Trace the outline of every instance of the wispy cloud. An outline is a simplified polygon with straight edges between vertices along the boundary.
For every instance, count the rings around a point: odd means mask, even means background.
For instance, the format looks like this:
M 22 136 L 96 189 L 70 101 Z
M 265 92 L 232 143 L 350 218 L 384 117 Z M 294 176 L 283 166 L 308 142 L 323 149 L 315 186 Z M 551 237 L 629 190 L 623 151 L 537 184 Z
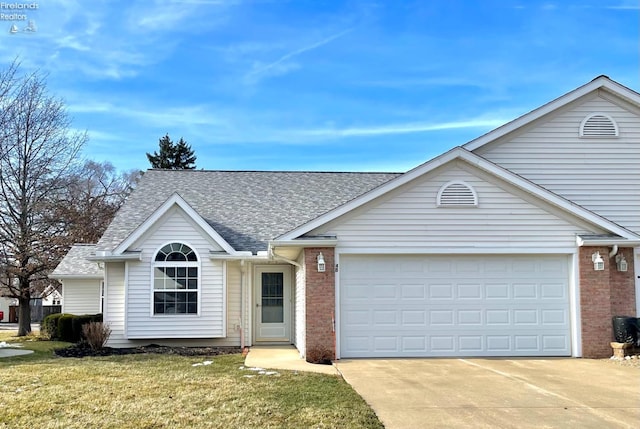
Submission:
M 332 128 L 301 130 L 295 132 L 301 135 L 329 138 L 360 137 L 421 133 L 435 131 L 460 129 L 469 128 L 482 128 L 491 129 L 508 122 L 503 119 L 473 119 L 475 120 L 453 122 L 433 123 L 411 123 L 366 127 Z
M 353 82 L 354 85 L 396 89 L 405 88 L 417 88 L 440 87 L 484 87 L 481 82 L 468 78 L 459 78 L 447 76 L 427 77 L 418 77 L 420 78 L 409 77 L 405 78 L 401 76 L 393 79 L 367 80 L 360 80 Z
M 612 6 L 602 6 L 607 9 L 620 10 L 640 10 L 640 5 L 636 0 L 632 0 L 630 1 L 622 2 L 621 4 Z
M 261 78 L 268 75 L 272 75 L 275 70 L 279 75 L 295 69 L 299 66 L 285 65 L 284 63 L 304 53 L 317 49 L 353 31 L 353 28 L 349 28 L 306 46 L 289 52 L 283 55 L 279 58 L 271 63 L 258 65 L 245 76 L 245 81 L 249 83 L 255 83 Z

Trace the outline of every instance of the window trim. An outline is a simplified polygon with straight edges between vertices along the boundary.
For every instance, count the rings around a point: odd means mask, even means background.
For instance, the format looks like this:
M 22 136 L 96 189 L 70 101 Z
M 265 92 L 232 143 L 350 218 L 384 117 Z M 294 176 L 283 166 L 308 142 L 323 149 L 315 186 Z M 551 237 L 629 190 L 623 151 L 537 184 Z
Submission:
M 478 195 L 476 191 L 473 186 L 464 181 L 458 180 L 454 180 L 448 182 L 441 186 L 437 194 L 436 201 L 436 207 L 453 208 L 465 208 L 478 207 L 479 203 Z M 467 188 L 471 193 L 473 197 L 473 204 L 460 204 L 442 203 L 442 195 L 445 191 L 448 188 L 453 185 L 461 185 Z
M 619 128 L 617 122 L 608 114 L 601 112 L 594 112 L 589 114 L 581 121 L 579 129 L 579 137 L 582 138 L 592 139 L 597 138 L 603 139 L 614 138 L 619 138 Z M 611 122 L 613 126 L 615 131 L 615 135 L 584 135 L 584 129 L 585 125 L 589 120 L 596 116 L 602 116 L 606 118 Z
M 186 241 L 180 240 L 171 240 L 160 245 L 153 254 L 151 261 L 150 268 L 150 317 L 155 318 L 197 317 L 201 316 L 202 286 L 202 260 L 199 253 L 193 245 Z M 183 293 L 192 292 L 196 292 L 197 296 L 197 313 L 177 313 L 173 314 L 161 313 L 155 313 L 155 303 L 154 294 L 156 291 L 161 292 L 167 290 L 155 290 L 155 269 L 158 267 L 173 267 L 177 268 L 186 267 L 184 268 L 194 267 L 198 269 L 197 276 L 197 289 L 185 289 Z M 160 251 L 166 246 L 173 243 L 177 243 L 185 246 L 191 249 L 197 259 L 196 261 L 156 261 L 156 258 Z M 172 289 L 171 291 L 178 291 L 182 292 L 182 290 Z

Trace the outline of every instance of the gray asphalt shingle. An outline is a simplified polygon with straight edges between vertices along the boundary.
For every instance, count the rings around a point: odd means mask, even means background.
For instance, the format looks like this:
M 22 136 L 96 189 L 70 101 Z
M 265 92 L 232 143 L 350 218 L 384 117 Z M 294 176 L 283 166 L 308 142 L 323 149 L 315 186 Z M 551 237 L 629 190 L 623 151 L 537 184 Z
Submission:
M 61 276 L 77 275 L 96 276 L 103 276 L 103 270 L 99 268 L 98 263 L 86 260 L 94 253 L 96 246 L 95 244 L 74 244 L 50 276 L 54 278 Z
M 229 171 L 175 170 L 148 170 L 144 175 L 97 244 L 96 250 L 112 250 L 124 240 L 165 201 L 176 192 L 195 210 L 236 250 L 256 252 L 267 248 L 267 241 L 287 232 L 315 218 L 400 175 L 402 173 L 281 172 Z

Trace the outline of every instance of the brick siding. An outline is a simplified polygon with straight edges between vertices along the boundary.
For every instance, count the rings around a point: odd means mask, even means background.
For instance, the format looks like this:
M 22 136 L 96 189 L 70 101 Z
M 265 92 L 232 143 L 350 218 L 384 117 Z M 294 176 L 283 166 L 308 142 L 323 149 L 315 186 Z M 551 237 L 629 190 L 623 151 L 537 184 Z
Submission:
M 334 328 L 335 306 L 335 285 L 334 248 L 305 248 L 304 253 L 306 284 L 305 292 L 306 298 L 306 348 L 307 354 L 314 349 L 329 350 L 335 360 L 335 335 Z M 322 252 L 326 265 L 326 271 L 321 273 L 317 272 L 317 256 Z
M 613 340 L 612 317 L 619 315 L 635 316 L 635 280 L 633 262 L 633 249 L 625 248 L 619 249 L 619 254 L 623 254 L 627 260 L 629 267 L 627 272 L 618 272 L 616 267 L 615 258 L 609 258 L 610 249 L 606 247 L 581 247 L 579 254 L 580 299 L 581 315 L 582 341 L 582 355 L 586 358 L 599 358 L 610 357 L 613 353 L 609 343 Z M 596 272 L 593 268 L 592 255 L 598 251 L 605 262 L 605 270 Z

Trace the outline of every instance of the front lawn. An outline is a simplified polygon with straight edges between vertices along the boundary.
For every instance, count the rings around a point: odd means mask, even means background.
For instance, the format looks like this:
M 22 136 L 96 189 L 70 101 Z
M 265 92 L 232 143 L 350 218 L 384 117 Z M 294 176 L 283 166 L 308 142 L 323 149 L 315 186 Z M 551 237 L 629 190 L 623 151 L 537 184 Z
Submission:
M 48 342 L 22 342 L 24 349 L 38 349 L 37 354 L 21 357 L 0 359 L 0 428 L 248 428 L 383 428 L 373 412 L 346 382 L 337 376 L 282 371 L 268 375 L 244 368 L 243 358 L 239 355 L 208 357 L 184 357 L 172 355 L 133 355 L 76 359 L 55 357 L 46 346 Z M 13 341 L 2 335 L 0 341 Z

